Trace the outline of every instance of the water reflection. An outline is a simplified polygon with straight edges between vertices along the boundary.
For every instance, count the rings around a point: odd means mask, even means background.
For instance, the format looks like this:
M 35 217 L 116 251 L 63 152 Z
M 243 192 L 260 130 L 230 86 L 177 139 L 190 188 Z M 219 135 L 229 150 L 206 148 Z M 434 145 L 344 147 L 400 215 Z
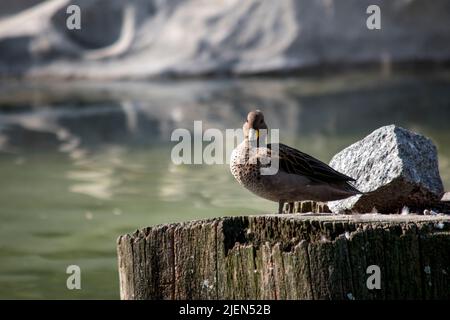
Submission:
M 0 121 L 0 151 L 13 152 L 18 149 L 55 150 L 68 153 L 76 167 L 88 160 L 90 151 L 112 152 L 111 157 L 118 157 L 118 149 L 139 146 L 147 147 L 159 143 L 167 144 L 173 130 L 180 127 L 192 130 L 194 120 L 203 120 L 203 129 L 214 128 L 224 129 L 240 127 L 243 118 L 250 109 L 259 108 L 264 110 L 270 127 L 282 129 L 280 138 L 290 143 L 301 144 L 303 149 L 327 158 L 344 146 L 365 135 L 380 126 L 394 123 L 431 136 L 441 149 L 442 165 L 447 184 L 448 154 L 446 148 L 450 100 L 449 75 L 443 72 L 428 74 L 398 74 L 389 78 L 375 74 L 351 74 L 337 77 L 319 78 L 309 78 L 183 81 L 167 82 L 90 84 L 92 83 L 5 85 L 0 90 L 0 105 L 4 105 Z M 108 185 L 103 185 L 94 191 L 106 197 Z M 103 148 L 105 144 L 115 146 L 108 151 Z M 106 184 L 114 185 L 114 179 L 105 180 Z M 100 170 L 98 174 L 107 174 Z
M 338 151 L 382 125 L 394 123 L 430 136 L 438 146 L 441 172 L 446 189 L 450 189 L 450 133 L 448 123 L 450 116 L 450 76 L 446 73 L 432 74 L 396 74 L 388 78 L 373 74 L 353 74 L 328 77 L 273 79 L 209 80 L 136 83 L 54 83 L 11 83 L 0 85 L 0 202 L 2 206 L 0 210 L 0 297 L 68 298 L 73 297 L 118 297 L 115 251 L 115 238 L 121 233 L 152 224 L 215 216 L 276 211 L 276 204 L 259 199 L 236 185 L 226 165 L 175 166 L 170 160 L 170 135 L 175 128 L 193 129 L 193 120 L 203 120 L 203 128 L 239 128 L 248 111 L 257 107 L 264 110 L 269 127 L 281 129 L 281 140 L 327 161 Z M 86 289 L 76 294 L 65 291 L 65 265 L 79 263 L 87 276 Z M 15 235 L 19 232 L 24 235 L 18 239 Z
M 327 79 L 286 79 L 210 80 L 186 82 L 154 83 L 91 84 L 87 83 L 46 85 L 34 84 L 27 88 L 17 85 L 4 85 L 0 90 L 0 106 L 15 105 L 2 112 L 1 122 L 2 146 L 7 138 L 12 139 L 10 145 L 31 144 L 35 145 L 42 141 L 42 147 L 49 144 L 48 137 L 37 138 L 37 132 L 48 132 L 54 134 L 56 139 L 77 145 L 81 139 L 85 145 L 107 143 L 147 145 L 156 141 L 166 142 L 173 129 L 180 127 L 192 128 L 193 120 L 202 120 L 204 129 L 212 127 L 222 129 L 239 127 L 244 115 L 251 109 L 258 107 L 265 111 L 272 127 L 283 129 L 287 136 L 338 134 L 360 135 L 382 125 L 396 123 L 406 127 L 429 130 L 446 128 L 446 117 L 449 113 L 449 78 L 448 74 L 428 75 L 404 75 L 388 78 L 368 74 L 362 75 L 357 74 Z M 36 139 L 27 139 L 25 131 L 33 131 Z M 38 99 L 29 92 L 37 89 L 40 93 Z M 16 126 L 20 132 L 11 129 Z

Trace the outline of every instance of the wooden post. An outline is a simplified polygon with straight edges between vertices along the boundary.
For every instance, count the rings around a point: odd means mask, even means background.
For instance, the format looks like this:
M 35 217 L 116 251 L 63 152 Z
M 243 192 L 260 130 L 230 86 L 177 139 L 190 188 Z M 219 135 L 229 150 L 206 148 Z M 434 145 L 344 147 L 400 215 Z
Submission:
M 118 237 L 117 243 L 121 298 L 126 299 L 450 299 L 450 215 L 436 215 L 431 216 L 413 215 L 340 215 L 318 214 L 310 215 L 284 214 L 272 215 L 229 217 L 156 226 Z M 380 289 L 369 289 L 366 282 L 376 283 L 371 265 L 379 266 Z

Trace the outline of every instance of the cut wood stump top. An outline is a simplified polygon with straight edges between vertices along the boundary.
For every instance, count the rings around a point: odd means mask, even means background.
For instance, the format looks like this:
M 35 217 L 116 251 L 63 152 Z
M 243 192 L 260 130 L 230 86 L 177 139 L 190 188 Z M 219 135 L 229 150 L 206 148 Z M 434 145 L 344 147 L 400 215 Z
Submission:
M 131 234 L 120 236 L 117 244 L 119 264 L 121 299 L 436 299 L 450 299 L 450 215 L 392 215 L 370 214 L 344 215 L 320 214 L 269 214 L 218 218 L 160 225 L 139 230 Z M 367 268 L 374 265 L 380 268 L 380 289 L 369 289 Z

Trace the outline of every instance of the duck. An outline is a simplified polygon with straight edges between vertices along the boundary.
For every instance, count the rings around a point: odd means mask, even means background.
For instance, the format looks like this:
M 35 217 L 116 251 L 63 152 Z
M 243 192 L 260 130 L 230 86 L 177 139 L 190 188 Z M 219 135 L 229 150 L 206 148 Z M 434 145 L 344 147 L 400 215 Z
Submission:
M 244 140 L 232 151 L 230 162 L 230 171 L 239 184 L 258 196 L 271 201 L 278 202 L 278 213 L 282 213 L 284 204 L 299 201 L 305 201 L 326 202 L 344 199 L 362 193 L 351 183 L 357 180 L 332 168 L 323 162 L 307 154 L 287 145 L 279 143 L 264 144 L 268 129 L 263 113 L 259 110 L 249 112 L 242 128 Z

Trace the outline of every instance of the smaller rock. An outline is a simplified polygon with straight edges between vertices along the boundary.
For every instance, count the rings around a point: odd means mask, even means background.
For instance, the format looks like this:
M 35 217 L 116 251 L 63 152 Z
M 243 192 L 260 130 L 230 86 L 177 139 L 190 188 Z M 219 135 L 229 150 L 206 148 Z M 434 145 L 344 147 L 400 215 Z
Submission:
M 446 202 L 450 202 L 450 192 L 446 192 L 443 196 L 441 200 L 441 201 Z
M 406 215 L 410 214 L 410 211 L 408 207 L 406 206 L 405 205 L 402 209 L 401 213 L 402 215 Z
M 389 125 L 378 129 L 363 139 L 348 147 L 334 156 L 330 163 L 331 167 L 347 175 L 356 179 L 355 187 L 365 193 L 339 201 L 328 202 L 329 207 L 334 213 L 353 212 L 368 213 L 375 207 L 379 213 L 399 213 L 405 205 L 413 210 L 432 207 L 440 201 L 444 192 L 442 181 L 439 174 L 437 154 L 436 148 L 430 139 L 424 136 L 393 125 Z

